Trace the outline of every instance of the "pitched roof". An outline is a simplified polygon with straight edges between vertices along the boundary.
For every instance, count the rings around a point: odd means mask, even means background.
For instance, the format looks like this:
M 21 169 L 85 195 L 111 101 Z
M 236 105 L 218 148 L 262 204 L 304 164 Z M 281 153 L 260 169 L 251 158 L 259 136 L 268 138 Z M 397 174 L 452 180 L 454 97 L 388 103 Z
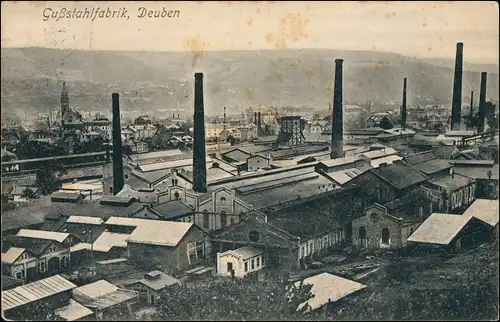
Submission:
M 435 154 L 434 154 L 432 150 L 430 150 L 406 156 L 405 155 L 404 159 L 408 164 L 413 166 L 421 163 L 436 159 L 437 158 Z
M 403 164 L 394 163 L 392 164 L 371 169 L 367 170 L 369 171 L 385 181 L 397 189 L 402 189 L 416 185 L 425 182 L 426 178 L 415 170 Z
M 472 218 L 468 216 L 437 213 L 432 213 L 406 241 L 433 244 L 448 245 L 453 239 L 464 227 Z
M 49 240 L 56 241 L 60 243 L 64 242 L 69 235 L 68 233 L 64 233 L 48 231 L 34 230 L 25 229 L 21 229 L 15 236 L 30 238 L 44 239 Z
M 243 150 L 236 148 L 221 154 L 221 157 L 226 157 L 236 161 L 237 162 L 246 161 L 249 156 L 250 158 L 251 154 Z
M 86 306 L 104 309 L 127 301 L 132 299 L 137 298 L 137 292 L 119 289 L 114 285 L 104 280 L 99 280 L 99 281 L 76 288 L 73 291 L 73 295 L 74 299 Z
M 128 205 L 121 206 L 119 205 L 114 205 L 102 204 L 97 200 L 85 200 L 81 203 L 52 202 L 51 207 L 47 215 L 55 217 L 66 216 L 68 217 L 73 215 L 78 216 L 82 216 L 99 217 L 105 219 L 114 216 L 121 216 L 125 217 L 142 209 L 143 204 L 138 202 L 133 202 Z
M 186 235 L 193 225 L 192 223 L 177 222 L 169 221 L 144 219 L 112 217 L 105 223 L 115 225 L 135 226 L 136 227 L 127 240 L 127 242 L 150 244 L 174 247 L 179 243 L 182 238 Z
M 486 223 L 491 226 L 496 226 L 499 221 L 499 200 L 476 199 L 467 209 L 461 216 L 469 216 L 474 217 Z
M 440 187 L 451 191 L 467 186 L 473 179 L 457 174 L 453 174 L 455 175 L 449 175 L 441 177 L 440 177 L 429 182 L 429 183 Z
M 70 216 L 67 220 L 66 222 L 69 223 L 83 224 L 94 225 L 102 225 L 104 222 L 101 218 L 84 216 Z
M 335 302 L 347 296 L 348 295 L 365 288 L 367 286 L 326 272 L 302 280 L 304 285 L 312 285 L 311 292 L 314 296 L 306 302 L 302 303 L 298 308 L 302 308 L 307 303 L 311 309 L 308 310 L 314 310 L 321 307 L 330 301 Z M 300 285 L 300 281 L 295 282 L 296 287 Z
M 25 305 L 62 292 L 69 291 L 77 286 L 59 275 L 55 275 L 32 283 L 24 285 L 2 292 L 2 311 L 5 311 Z
M 160 214 L 163 218 L 167 219 L 168 218 L 172 218 L 189 214 L 193 213 L 194 209 L 191 208 L 182 202 L 177 200 L 173 200 L 155 206 L 150 209 Z
M 145 275 L 155 276 L 157 278 L 153 279 L 144 278 L 140 280 L 139 281 L 139 282 L 150 288 L 151 288 L 156 291 L 159 291 L 167 287 L 174 285 L 180 285 L 181 282 L 173 277 L 162 272 L 156 270 L 151 272 Z
M 245 246 L 231 251 L 229 251 L 239 256 L 244 260 L 260 255 L 264 252 L 263 251 L 259 249 L 249 246 Z
M 25 250 L 24 248 L 12 247 L 10 247 L 7 251 L 1 254 L 1 262 L 5 263 L 10 264 L 14 263 Z
M 9 235 L 4 237 L 7 244 L 18 248 L 22 248 L 27 250 L 37 255 L 40 255 L 51 243 L 51 241 L 46 239 L 29 238 Z
M 127 248 L 127 240 L 131 234 L 116 233 L 110 232 L 105 231 L 97 238 L 93 244 L 93 250 L 101 252 L 108 252 L 112 247 L 116 247 Z
M 423 162 L 413 166 L 416 169 L 427 175 L 428 175 L 448 169 L 449 169 L 453 166 L 446 160 L 435 159 L 424 162 Z
M 1 275 L 1 283 L 0 283 L 2 291 L 13 288 L 14 287 L 19 286 L 24 284 L 24 280 L 14 278 L 14 277 L 3 275 Z
M 70 299 L 68 305 L 61 308 L 55 310 L 54 314 L 60 318 L 66 321 L 75 321 L 83 318 L 93 314 L 93 311 L 89 309 L 72 299 Z

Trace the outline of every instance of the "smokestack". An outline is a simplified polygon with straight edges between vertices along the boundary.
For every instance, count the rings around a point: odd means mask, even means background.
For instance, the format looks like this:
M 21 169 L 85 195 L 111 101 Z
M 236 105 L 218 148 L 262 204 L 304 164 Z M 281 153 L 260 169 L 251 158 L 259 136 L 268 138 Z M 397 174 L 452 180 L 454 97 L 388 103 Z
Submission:
M 223 121 L 225 125 L 226 122 L 226 107 L 224 107 L 224 118 Z
M 112 106 L 113 118 L 112 122 L 113 128 L 112 132 L 113 140 L 113 194 L 115 195 L 123 189 L 124 184 L 123 161 L 122 152 L 121 129 L 120 115 L 119 98 L 119 93 L 112 93 Z
M 175 113 L 173 113 L 173 120 L 175 120 Z
M 344 156 L 343 151 L 343 109 L 342 102 L 343 100 L 342 96 L 343 92 L 342 85 L 342 69 L 343 59 L 336 59 L 335 62 L 334 89 L 332 120 L 331 148 L 331 159 L 341 158 Z
M 405 76 L 403 83 L 403 95 L 401 111 L 401 126 L 404 130 L 406 127 L 406 123 L 407 113 L 406 109 L 407 93 L 407 79 Z
M 451 126 L 451 130 L 460 130 L 461 112 L 462 90 L 462 79 L 463 57 L 463 43 L 457 43 L 456 48 L 456 57 L 455 68 L 453 89 L 452 106 Z
M 206 162 L 205 139 L 204 109 L 203 86 L 203 73 L 195 73 L 195 83 L 194 94 L 195 98 L 194 105 L 194 132 L 193 155 L 193 191 L 206 194 L 207 190 L 206 182 L 207 184 Z
M 486 91 L 487 79 L 487 75 L 486 71 L 481 73 L 480 95 L 479 103 L 478 120 L 478 133 L 480 133 L 484 132 L 485 118 L 485 114 L 484 107 L 486 100 Z
M 258 114 L 257 127 L 257 135 L 260 136 L 261 134 L 261 113 L 259 110 Z
M 254 112 L 254 124 L 257 125 L 257 112 Z
M 471 99 L 470 104 L 469 119 L 469 123 L 467 127 L 470 130 L 472 128 L 471 124 L 473 117 L 473 109 L 474 95 L 474 91 L 471 91 Z
M 178 113 L 178 119 L 180 119 L 180 113 Z

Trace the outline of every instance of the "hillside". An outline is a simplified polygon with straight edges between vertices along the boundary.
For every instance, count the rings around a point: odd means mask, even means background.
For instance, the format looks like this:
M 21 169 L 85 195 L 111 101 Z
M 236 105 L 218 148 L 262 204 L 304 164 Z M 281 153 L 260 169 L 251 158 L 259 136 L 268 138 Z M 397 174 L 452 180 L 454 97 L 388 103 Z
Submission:
M 403 76 L 408 76 L 408 100 L 411 105 L 428 99 L 445 103 L 451 99 L 453 69 L 438 60 L 420 60 L 392 53 L 314 49 L 298 50 L 228 51 L 195 53 L 185 52 L 110 52 L 66 50 L 39 48 L 8 48 L 1 51 L 1 84 L 2 106 L 8 109 L 8 116 L 15 113 L 24 116 L 24 110 L 47 111 L 58 106 L 62 78 L 66 80 L 69 86 L 71 105 L 86 109 L 107 111 L 110 104 L 110 92 L 115 91 L 122 93 L 122 107 L 125 111 L 140 110 L 147 111 L 170 108 L 184 110 L 191 114 L 194 72 L 204 72 L 205 100 L 208 114 L 221 113 L 224 106 L 233 107 L 268 105 L 306 105 L 314 107 L 326 107 L 332 98 L 334 58 L 344 58 L 344 101 L 354 103 L 400 101 Z M 463 82 L 464 102 L 468 97 L 471 89 L 479 90 L 481 66 L 465 63 L 466 69 Z M 490 73 L 488 77 L 488 99 L 498 100 L 498 74 Z M 491 71 L 495 66 L 486 65 L 484 70 Z

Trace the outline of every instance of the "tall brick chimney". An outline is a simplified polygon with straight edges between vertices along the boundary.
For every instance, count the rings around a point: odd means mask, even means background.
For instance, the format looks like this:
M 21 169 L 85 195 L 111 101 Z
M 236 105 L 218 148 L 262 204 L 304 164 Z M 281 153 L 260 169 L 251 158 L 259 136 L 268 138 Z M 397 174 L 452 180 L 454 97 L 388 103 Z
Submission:
M 123 189 L 124 183 L 123 159 L 122 154 L 121 126 L 120 118 L 119 93 L 112 93 L 112 108 L 113 118 L 112 122 L 113 130 L 112 128 L 113 144 L 113 194 L 115 195 Z
M 469 113 L 469 124 L 467 124 L 467 128 L 468 130 L 472 130 L 470 123 L 473 117 L 473 113 L 474 95 L 474 91 L 471 91 L 471 97 Z
M 401 110 L 401 126 L 404 130 L 406 128 L 407 114 L 407 79 L 405 76 L 403 83 L 403 94 Z
M 257 112 L 254 112 L 254 124 L 257 125 Z
M 484 132 L 485 120 L 485 114 L 484 107 L 486 100 L 486 93 L 487 79 L 487 75 L 486 71 L 481 73 L 480 95 L 479 103 L 478 120 L 478 133 L 480 133 Z
M 194 105 L 194 132 L 193 155 L 193 191 L 201 193 L 207 193 L 207 178 L 206 162 L 205 139 L 204 108 L 203 85 L 203 73 L 195 73 L 195 83 L 194 94 L 195 98 Z
M 452 105 L 451 126 L 451 130 L 460 130 L 461 116 L 462 90 L 462 79 L 463 57 L 463 43 L 457 43 L 456 48 L 456 56 L 454 77 L 453 90 Z
M 226 107 L 224 107 L 224 118 L 223 121 L 225 125 L 226 122 Z
M 259 110 L 258 114 L 257 127 L 257 136 L 261 136 L 262 131 L 261 130 L 261 113 Z
M 343 148 L 343 101 L 342 94 L 343 96 L 342 79 L 342 69 L 343 59 L 336 59 L 335 62 L 334 89 L 332 120 L 331 148 L 331 154 L 330 152 L 331 159 L 341 158 L 344 157 Z

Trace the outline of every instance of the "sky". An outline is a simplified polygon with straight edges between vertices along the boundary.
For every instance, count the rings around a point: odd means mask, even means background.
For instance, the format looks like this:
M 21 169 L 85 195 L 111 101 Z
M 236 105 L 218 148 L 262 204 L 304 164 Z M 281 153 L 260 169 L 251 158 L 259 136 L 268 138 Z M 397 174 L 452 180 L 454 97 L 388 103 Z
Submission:
M 320 2 L 256 2 L 244 1 L 210 2 L 102 2 L 44 2 L 40 1 L 26 2 L 3 1 L 1 5 L 1 47 L 26 47 L 30 46 L 92 50 L 175 51 L 234 50 L 251 50 L 297 48 L 317 48 L 392 52 L 420 58 L 442 58 L 455 59 L 456 42 L 464 42 L 464 58 L 467 62 L 498 64 L 499 54 L 499 11 L 497 2 L 480 1 L 462 2 Z M 64 8 L 68 11 L 98 8 L 102 10 L 127 10 L 124 18 L 97 18 L 93 21 L 89 18 L 64 18 L 57 21 L 49 15 L 55 14 Z M 141 6 L 149 10 L 178 10 L 178 16 L 172 17 L 139 17 Z

